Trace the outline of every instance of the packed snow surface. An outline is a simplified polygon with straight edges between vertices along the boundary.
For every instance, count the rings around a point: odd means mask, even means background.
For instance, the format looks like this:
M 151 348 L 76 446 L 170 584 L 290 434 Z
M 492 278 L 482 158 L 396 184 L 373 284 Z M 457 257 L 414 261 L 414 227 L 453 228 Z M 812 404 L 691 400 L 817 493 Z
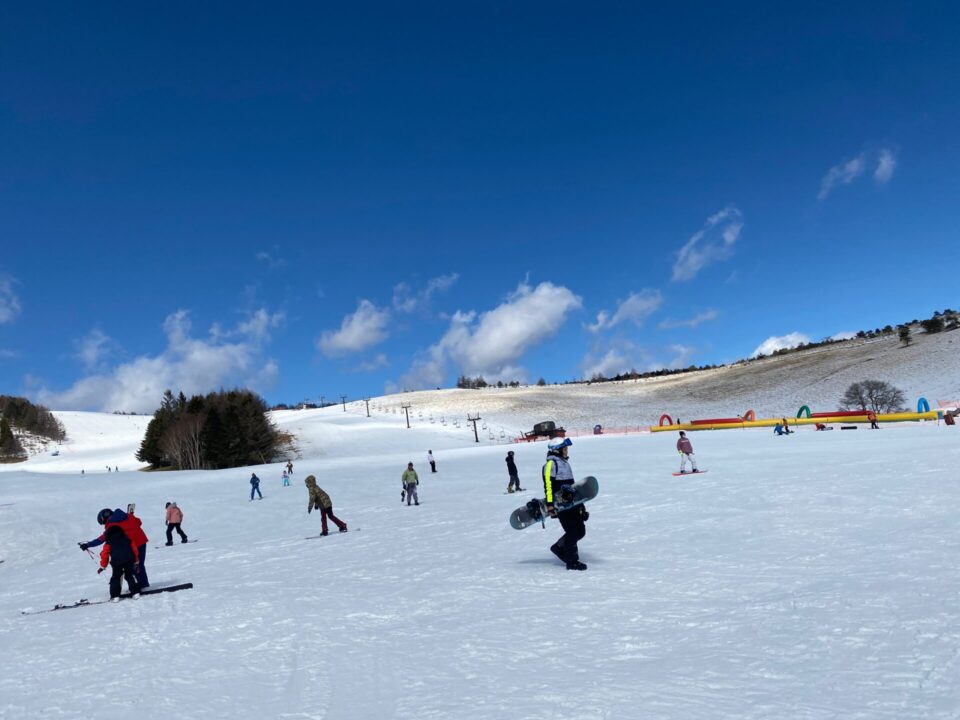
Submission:
M 0 469 L 0 718 L 267 718 L 328 719 L 437 718 L 852 719 L 957 718 L 960 705 L 960 549 L 957 427 L 926 423 L 823 433 L 807 428 L 779 439 L 766 430 L 704 432 L 691 436 L 703 475 L 673 478 L 678 462 L 673 433 L 575 439 L 570 458 L 577 477 L 596 475 L 601 484 L 580 550 L 588 572 L 567 572 L 547 549 L 561 533 L 556 521 L 515 532 L 506 522 L 510 511 L 539 492 L 544 446 L 473 443 L 472 431 L 421 421 L 408 431 L 400 416 L 334 409 L 276 413 L 278 426 L 297 432 L 300 447 L 291 487 L 281 487 L 281 464 L 226 471 L 142 473 L 131 470 L 139 433 L 123 430 L 146 419 L 92 414 L 63 414 L 72 450 Z M 150 540 L 146 564 L 153 586 L 194 582 L 193 590 L 30 616 L 20 611 L 107 595 L 107 581 L 75 543 L 97 536 L 96 512 L 135 501 Z M 314 473 L 351 532 L 307 541 L 320 530 L 318 513 L 308 514 L 303 477 Z M 197 543 L 164 547 L 163 503 L 172 499 L 184 510 L 183 530 Z M 410 459 L 420 473 L 420 507 L 400 504 L 400 474 Z M 525 493 L 507 496 L 504 454 L 514 448 Z M 262 478 L 263 500 L 248 501 L 251 470 Z M 440 471 L 431 475 L 424 460 L 432 448 Z

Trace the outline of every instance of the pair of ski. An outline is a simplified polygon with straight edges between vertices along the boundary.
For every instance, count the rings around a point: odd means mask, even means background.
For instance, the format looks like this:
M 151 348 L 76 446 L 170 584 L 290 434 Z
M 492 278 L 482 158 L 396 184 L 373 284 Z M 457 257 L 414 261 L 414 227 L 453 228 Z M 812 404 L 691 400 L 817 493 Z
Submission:
M 95 600 L 82 599 L 78 601 L 70 604 L 59 604 L 49 609 L 34 611 L 21 611 L 21 615 L 33 615 L 46 613 L 86 606 L 103 604 L 111 602 L 111 599 Z M 151 595 L 168 592 L 174 592 L 193 588 L 193 583 L 186 583 L 158 588 L 149 588 L 140 592 L 141 596 Z M 126 599 L 132 598 L 132 594 L 128 592 L 121 595 L 120 597 Z

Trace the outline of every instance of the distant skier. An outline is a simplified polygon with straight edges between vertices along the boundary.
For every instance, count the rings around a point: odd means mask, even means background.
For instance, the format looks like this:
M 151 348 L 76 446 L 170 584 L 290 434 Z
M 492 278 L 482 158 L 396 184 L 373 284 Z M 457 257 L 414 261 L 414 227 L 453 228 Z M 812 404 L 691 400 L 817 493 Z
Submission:
M 282 483 L 283 487 L 290 486 L 290 477 L 289 475 L 285 470 L 282 474 Z
M 870 422 L 870 429 L 880 429 L 879 424 L 878 426 L 877 416 L 875 412 L 872 411 L 868 413 L 867 418 Z
M 89 548 L 99 546 L 106 541 L 107 530 L 114 526 L 120 527 L 137 551 L 138 564 L 137 575 L 141 578 L 140 586 L 145 589 L 149 584 L 145 568 L 143 567 L 148 539 L 142 529 L 140 519 L 119 509 L 110 511 L 108 507 L 98 514 L 98 522 L 106 527 L 104 533 L 90 541 L 79 543 L 81 550 L 85 551 Z
M 262 493 L 259 488 L 260 480 L 254 472 L 250 479 L 251 490 L 250 495 L 250 502 L 254 499 L 255 492 L 259 497 L 259 499 L 263 499 Z
M 783 427 L 784 434 L 791 434 L 793 431 L 790 430 L 788 421 L 786 418 L 782 418 L 781 422 Z
M 336 517 L 333 513 L 332 502 L 328 494 L 317 486 L 315 476 L 309 474 L 305 479 L 305 484 L 309 492 L 308 505 L 308 515 L 314 509 L 319 509 L 321 512 L 321 522 L 322 530 L 321 535 L 325 536 L 328 535 L 328 530 L 327 519 L 332 520 L 339 527 L 339 532 L 344 533 L 348 531 L 347 525 Z
M 432 450 L 428 450 L 427 456 L 427 460 L 431 468 L 432 474 L 437 472 L 435 459 L 432 453 Z
M 165 506 L 166 512 L 165 516 L 166 524 L 166 545 L 170 546 L 174 544 L 172 538 L 174 530 L 178 533 L 181 539 L 181 543 L 188 543 L 187 535 L 182 531 L 181 526 L 183 518 L 182 510 L 178 507 L 176 502 L 167 502 Z
M 558 519 L 564 531 L 564 535 L 550 547 L 551 552 L 564 562 L 568 570 L 587 570 L 587 565 L 579 561 L 578 543 L 585 535 L 585 522 L 590 516 L 583 504 L 557 512 L 554 501 L 562 503 L 573 494 L 574 477 L 568 458 L 568 448 L 573 444 L 569 438 L 553 438 L 548 441 L 548 451 L 542 473 L 547 509 L 550 516 Z
M 410 506 L 412 499 L 415 505 L 419 505 L 417 488 L 419 483 L 418 475 L 414 469 L 413 463 L 409 462 L 407 468 L 402 475 L 402 481 L 406 498 L 407 505 Z
M 293 471 L 293 466 L 292 461 L 288 461 L 286 468 L 288 475 L 292 475 Z
M 512 493 L 518 491 L 523 491 L 524 489 L 520 487 L 520 482 L 516 465 L 514 459 L 514 451 L 510 450 L 506 457 L 506 462 L 509 478 L 507 490 L 508 493 Z
M 781 423 L 777 423 L 774 427 L 774 431 L 775 435 L 780 436 L 787 434 L 788 433 L 785 433 L 784 429 Z
M 679 431 L 680 436 L 676 445 L 677 450 L 681 457 L 680 474 L 686 474 L 686 464 L 689 459 L 691 464 L 693 473 L 699 472 L 694 455 L 691 441 L 687 437 L 685 431 Z
M 112 573 L 109 584 L 110 596 L 113 602 L 119 602 L 122 588 L 120 580 L 125 579 L 130 592 L 134 598 L 139 598 L 141 587 L 136 579 L 136 575 L 139 568 L 139 557 L 136 546 L 119 524 L 111 524 L 107 522 L 115 511 L 105 508 L 98 515 L 98 522 L 108 525 L 103 539 L 104 546 L 101 552 L 99 574 L 110 564 L 112 568 Z

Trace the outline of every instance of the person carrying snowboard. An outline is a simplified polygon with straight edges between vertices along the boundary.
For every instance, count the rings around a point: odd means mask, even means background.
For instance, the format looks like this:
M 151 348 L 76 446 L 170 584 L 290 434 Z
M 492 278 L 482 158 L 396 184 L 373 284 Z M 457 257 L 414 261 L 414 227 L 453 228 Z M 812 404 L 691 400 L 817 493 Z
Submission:
M 686 464 L 689 459 L 692 466 L 692 472 L 695 473 L 699 472 L 697 466 L 691 441 L 687 438 L 685 431 L 679 431 L 680 436 L 676 445 L 678 453 L 681 457 L 680 474 L 686 474 Z
M 109 563 L 112 569 L 109 587 L 111 602 L 117 602 L 121 599 L 122 579 L 126 580 L 130 593 L 135 599 L 139 598 L 141 588 L 136 578 L 136 574 L 139 569 L 139 556 L 136 545 L 131 540 L 119 523 L 110 523 L 109 521 L 115 511 L 105 508 L 98 515 L 98 522 L 107 526 L 103 536 L 103 548 L 100 555 L 100 567 L 97 574 L 102 573 Z
M 573 472 L 568 460 L 568 448 L 573 444 L 569 438 L 553 438 L 548 441 L 548 451 L 542 471 L 547 510 L 550 516 L 558 519 L 564 531 L 564 535 L 550 547 L 551 551 L 566 564 L 568 570 L 587 570 L 587 565 L 579 561 L 578 543 L 585 535 L 585 523 L 590 515 L 582 504 L 558 511 L 555 503 L 562 504 L 572 498 L 574 481 Z
M 174 530 L 178 533 L 181 539 L 181 543 L 188 543 L 187 535 L 182 531 L 181 526 L 183 515 L 182 510 L 178 507 L 176 502 L 166 502 L 166 513 L 165 517 L 166 523 L 166 546 L 172 546 L 173 542 L 172 538 Z
M 89 548 L 99 546 L 106 541 L 106 531 L 115 525 L 119 526 L 133 545 L 138 549 L 138 566 L 137 573 L 139 586 L 144 589 L 150 585 L 143 562 L 145 557 L 148 539 L 142 529 L 142 523 L 138 518 L 119 509 L 110 511 L 107 507 L 106 512 L 102 510 L 98 515 L 98 522 L 106 527 L 104 533 L 90 541 L 79 543 L 81 550 L 85 551 Z M 133 508 L 132 504 L 127 507 Z
M 343 533 L 348 531 L 347 525 L 336 517 L 333 513 L 332 506 L 332 502 L 328 494 L 317 486 L 315 476 L 309 474 L 305 479 L 305 484 L 309 492 L 308 505 L 308 515 L 313 509 L 317 509 L 321 511 L 322 536 L 328 535 L 328 530 L 327 519 L 332 520 L 339 527 L 339 532 Z
M 402 481 L 406 498 L 407 505 L 410 506 L 412 498 L 415 505 L 419 505 L 417 489 L 419 482 L 418 476 L 415 470 L 412 462 L 409 462 L 407 468 L 402 475 Z
M 524 489 L 520 487 L 520 482 L 516 465 L 514 459 L 514 451 L 510 450 L 506 457 L 506 462 L 509 478 L 507 490 L 508 493 L 512 493 L 518 491 L 523 491 Z
M 251 490 L 250 495 L 250 502 L 254 499 L 255 492 L 259 497 L 259 499 L 263 499 L 262 493 L 259 488 L 260 480 L 254 472 L 250 479 Z

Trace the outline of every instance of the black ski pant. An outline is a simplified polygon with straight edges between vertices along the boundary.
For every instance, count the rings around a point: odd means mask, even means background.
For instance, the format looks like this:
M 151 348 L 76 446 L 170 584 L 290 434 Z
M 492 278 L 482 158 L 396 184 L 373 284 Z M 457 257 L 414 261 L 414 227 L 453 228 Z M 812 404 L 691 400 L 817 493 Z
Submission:
M 520 481 L 518 475 L 513 474 L 509 476 L 508 488 L 508 492 L 511 487 L 514 487 L 518 492 L 520 489 Z
M 187 542 L 187 535 L 182 531 L 180 523 L 168 523 L 166 531 L 167 545 L 172 544 L 172 538 L 174 530 L 179 534 L 182 542 Z
M 578 543 L 585 535 L 585 525 L 581 511 L 583 507 L 579 505 L 558 513 L 557 517 L 565 533 L 555 544 L 566 563 L 579 561 Z
M 140 586 L 134 574 L 133 569 L 134 562 L 131 562 L 123 565 L 112 565 L 112 573 L 109 584 L 111 598 L 120 597 L 122 589 L 121 583 L 122 579 L 125 579 L 131 594 L 137 594 L 140 590 Z

